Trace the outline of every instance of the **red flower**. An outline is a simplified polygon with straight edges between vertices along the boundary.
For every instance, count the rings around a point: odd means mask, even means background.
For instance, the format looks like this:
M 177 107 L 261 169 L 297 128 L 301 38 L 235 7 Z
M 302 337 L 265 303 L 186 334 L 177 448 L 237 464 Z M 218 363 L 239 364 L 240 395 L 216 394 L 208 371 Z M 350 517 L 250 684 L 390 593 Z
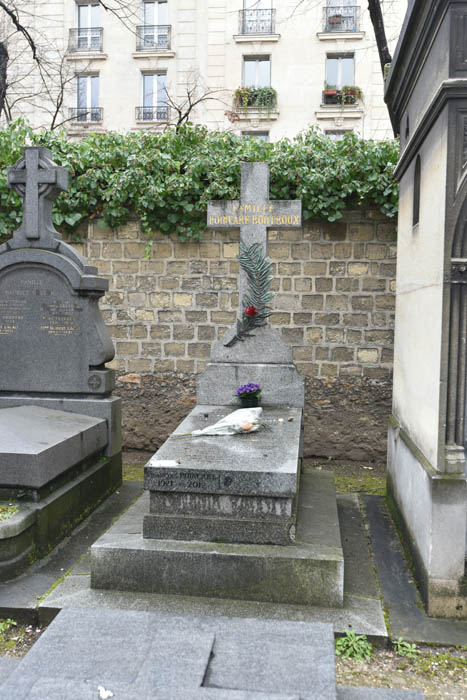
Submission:
M 258 309 L 253 305 L 247 306 L 244 310 L 245 315 L 249 317 L 250 318 L 254 317 L 258 313 Z

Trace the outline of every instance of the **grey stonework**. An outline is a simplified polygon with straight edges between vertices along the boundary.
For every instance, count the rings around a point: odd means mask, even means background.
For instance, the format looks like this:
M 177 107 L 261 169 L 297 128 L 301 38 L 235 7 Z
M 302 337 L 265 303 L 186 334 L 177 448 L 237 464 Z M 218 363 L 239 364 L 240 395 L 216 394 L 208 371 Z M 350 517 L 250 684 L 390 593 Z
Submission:
M 213 424 L 231 412 L 227 407 L 198 405 L 189 415 L 145 466 L 144 486 L 150 491 L 150 513 L 144 517 L 143 537 L 153 539 L 288 545 L 294 542 L 296 514 L 295 500 L 299 475 L 301 440 L 301 409 L 265 408 L 262 418 L 266 426 L 253 435 L 186 437 L 191 432 Z M 167 494 L 169 498 L 161 513 L 157 508 Z M 170 513 L 167 508 L 168 503 L 172 508 Z
M 235 391 L 240 385 L 252 382 L 260 384 L 264 392 L 262 398 L 268 405 L 288 405 L 304 407 L 304 382 L 292 361 L 292 353 L 275 329 L 269 327 L 269 318 L 264 325 L 253 328 L 248 336 L 236 341 L 236 324 L 226 330 L 224 338 L 211 349 L 211 361 L 198 379 L 197 400 L 198 404 L 211 404 L 226 405 L 234 402 Z M 301 201 L 279 201 L 269 200 L 269 165 L 265 163 L 241 163 L 241 199 L 237 202 L 208 202 L 208 227 L 232 228 L 233 223 L 240 226 L 240 244 L 247 249 L 253 245 L 260 245 L 263 256 L 267 256 L 267 227 L 282 228 L 300 228 L 302 223 Z M 240 268 L 238 318 L 241 320 L 248 293 L 248 279 L 245 271 Z
M 104 366 L 114 358 L 114 349 L 97 303 L 108 287 L 107 280 L 97 277 L 97 268 L 90 265 L 80 253 L 63 241 L 52 220 L 52 203 L 68 185 L 68 171 L 52 162 L 50 151 L 41 147 L 26 147 L 22 158 L 8 170 L 8 183 L 24 200 L 22 224 L 10 239 L 0 247 L 0 475 L 0 499 L 19 499 L 18 527 L 14 530 L 0 523 L 0 580 L 18 575 L 36 556 L 45 554 L 121 483 L 120 400 L 111 397 L 114 381 L 114 370 Z
M 467 321 L 467 182 L 466 175 L 467 119 L 467 33 L 467 3 L 450 0 L 428 0 L 410 4 L 386 84 L 386 99 L 395 129 L 401 133 L 401 154 L 396 170 L 400 191 L 394 384 L 392 415 L 389 426 L 388 453 L 389 494 L 399 515 L 416 563 L 418 580 L 429 615 L 467 618 L 467 599 L 465 587 L 465 561 L 467 548 L 466 419 L 467 356 L 466 347 Z

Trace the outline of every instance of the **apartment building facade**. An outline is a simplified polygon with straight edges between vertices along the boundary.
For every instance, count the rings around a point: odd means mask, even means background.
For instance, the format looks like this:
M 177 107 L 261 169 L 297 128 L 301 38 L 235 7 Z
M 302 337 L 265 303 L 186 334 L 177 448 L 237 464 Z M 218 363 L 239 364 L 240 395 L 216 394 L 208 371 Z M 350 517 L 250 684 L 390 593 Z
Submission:
M 164 130 L 188 111 L 188 118 L 211 129 L 226 130 L 270 140 L 293 136 L 315 123 L 333 139 L 350 130 L 365 138 L 385 139 L 393 136 L 383 97 L 383 82 L 374 33 L 365 2 L 358 6 L 357 0 L 155 0 L 111 1 L 112 13 L 95 0 L 33 0 L 27 3 L 36 40 L 51 66 L 56 65 L 56 86 L 45 95 L 37 69 L 31 65 L 31 55 L 24 43 L 6 24 L 2 35 L 9 35 L 10 71 L 14 74 L 21 99 L 10 98 L 8 118 L 25 115 L 33 125 L 49 127 L 52 114 L 55 126 L 62 125 L 75 139 L 91 131 Z M 408 0 L 381 0 L 390 48 L 396 44 Z

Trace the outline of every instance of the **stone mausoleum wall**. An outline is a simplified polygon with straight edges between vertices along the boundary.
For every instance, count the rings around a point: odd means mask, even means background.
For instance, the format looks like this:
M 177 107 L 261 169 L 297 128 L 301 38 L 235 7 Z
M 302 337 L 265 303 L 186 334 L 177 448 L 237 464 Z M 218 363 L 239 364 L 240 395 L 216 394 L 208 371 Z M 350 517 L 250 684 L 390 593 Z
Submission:
M 396 239 L 395 223 L 384 218 L 377 210 L 346 211 L 344 218 L 334 223 L 310 222 L 301 230 L 269 230 L 268 251 L 273 264 L 275 300 L 270 322 L 293 348 L 293 357 L 299 371 L 306 377 L 305 455 L 368 460 L 385 459 L 387 422 L 391 407 Z M 110 290 L 100 306 L 117 350 L 112 365 L 119 373 L 117 393 L 123 398 L 124 444 L 130 448 L 156 450 L 195 402 L 195 376 L 206 368 L 212 344 L 236 321 L 239 230 L 206 232 L 201 242 L 179 242 L 175 237 L 155 233 L 149 260 L 145 253 L 147 240 L 135 221 L 115 231 L 90 223 L 84 242 L 76 245 L 110 282 Z

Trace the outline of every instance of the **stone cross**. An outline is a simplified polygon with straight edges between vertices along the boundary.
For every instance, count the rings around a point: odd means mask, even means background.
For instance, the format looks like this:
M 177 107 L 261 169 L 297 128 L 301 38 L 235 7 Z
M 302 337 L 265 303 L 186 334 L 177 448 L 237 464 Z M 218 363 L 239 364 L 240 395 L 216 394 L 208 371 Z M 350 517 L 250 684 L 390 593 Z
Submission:
M 40 239 L 43 234 L 45 235 L 54 231 L 52 220 L 52 203 L 59 193 L 68 189 L 68 174 L 65 168 L 57 166 L 52 160 L 50 151 L 43 147 L 26 147 L 24 155 L 14 166 L 8 168 L 8 185 L 13 189 L 24 199 L 23 214 L 23 222 L 19 231 L 29 240 Z
M 231 228 L 240 227 L 240 239 L 243 245 L 250 246 L 255 243 L 260 243 L 264 255 L 267 251 L 267 228 L 300 228 L 302 224 L 302 209 L 301 200 L 269 200 L 269 166 L 266 162 L 241 163 L 241 200 L 208 201 L 208 217 L 207 222 L 208 228 Z M 247 281 L 246 274 L 241 269 L 239 289 L 240 306 L 247 289 Z

